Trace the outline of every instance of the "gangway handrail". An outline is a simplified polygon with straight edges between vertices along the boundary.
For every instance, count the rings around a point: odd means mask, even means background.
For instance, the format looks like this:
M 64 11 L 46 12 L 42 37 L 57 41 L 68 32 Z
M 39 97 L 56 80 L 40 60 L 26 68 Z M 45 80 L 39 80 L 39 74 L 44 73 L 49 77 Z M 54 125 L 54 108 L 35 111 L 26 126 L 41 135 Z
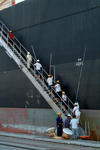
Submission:
M 53 88 L 54 93 L 56 93 L 56 94 L 60 99 L 60 100 L 64 102 L 68 109 L 68 110 L 72 111 L 70 108 L 63 100 Z M 18 41 L 16 37 L 14 36 L 14 40 L 16 38 L 16 39 L 19 43 L 20 46 L 21 44 L 20 48 L 22 46 L 26 52 L 27 52 L 27 51 L 22 44 Z M 10 39 L 13 43 L 13 44 L 17 46 L 17 44 L 11 39 Z M 9 33 L 9 30 L 4 23 L 3 26 L 5 26 L 7 29 Z M 46 82 L 46 79 L 43 75 L 42 73 L 42 76 Z M 42 70 L 48 75 L 45 69 Z M 72 104 L 72 102 L 68 97 L 68 102 L 69 100 Z M 21 49 L 21 54 L 23 52 Z M 2 31 L 6 33 L 4 30 Z M 32 59 L 34 60 L 33 56 Z M 26 57 L 25 54 L 24 56 Z M 9 38 L 8 36 L 7 38 Z M 33 63 L 32 64 L 33 66 Z M 41 74 L 40 73 L 40 75 L 41 75 Z
M 28 51 L 26 49 L 20 42 L 16 37 L 14 34 L 14 39 L 19 43 L 20 47 L 22 47 L 26 52 L 27 54 Z M 7 26 L 0 20 L 1 23 L 4 27 L 5 25 L 6 30 L 7 28 L 7 30 L 9 34 L 9 30 Z M 47 71 L 43 68 L 43 72 L 47 75 L 48 75 Z M 32 58 L 35 63 L 36 61 L 32 55 Z M 10 40 L 13 42 L 14 42 L 11 38 Z
M 19 47 L 19 51 L 20 50 L 19 54 L 21 55 L 22 53 L 26 59 L 26 57 L 25 52 L 26 52 L 27 55 L 27 51 L 28 52 L 26 49 L 19 41 L 14 35 L 14 39 L 18 42 L 19 46 L 15 43 L 17 42 L 15 42 L 11 39 L 10 39 L 8 35 L 9 31 L 8 27 L 1 21 L 0 22 L 2 26 L 0 31 L 3 33 L 5 33 L 7 36 L 7 42 L 9 38 L 11 42 L 12 40 L 13 45 L 11 45 L 13 49 L 15 45 L 18 49 Z M 61 101 L 63 101 L 63 102 L 68 109 L 68 112 L 69 110 L 72 115 L 72 110 L 69 106 L 69 105 L 67 105 L 55 90 L 56 89 L 52 88 L 53 92 L 58 96 Z M 43 72 L 39 74 L 41 75 L 43 80 L 46 82 L 47 82 L 47 78 L 42 74 L 45 73 L 48 77 L 48 74 L 44 68 L 42 66 L 42 70 Z M 73 106 L 73 103 L 67 95 L 68 104 L 69 104 L 69 101 Z M 3 25 L 5 27 L 8 33 L 6 33 L 5 29 L 4 31 Z M 34 61 L 35 62 L 37 61 L 32 57 L 32 58 Z M 23 49 L 20 49 L 21 48 L 23 48 L 25 51 L 24 53 L 24 51 L 21 50 Z M 32 66 L 35 66 L 33 65 L 35 64 L 31 63 Z M 45 85 L 47 86 L 46 83 Z

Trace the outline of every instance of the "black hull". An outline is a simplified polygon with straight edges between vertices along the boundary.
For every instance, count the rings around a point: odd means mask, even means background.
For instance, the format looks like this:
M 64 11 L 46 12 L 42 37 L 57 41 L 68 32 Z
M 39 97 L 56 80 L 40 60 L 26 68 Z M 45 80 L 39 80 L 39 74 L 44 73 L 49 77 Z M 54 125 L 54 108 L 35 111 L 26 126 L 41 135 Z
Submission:
M 99 101 L 100 97 L 100 83 L 99 79 L 100 75 L 100 34 L 99 36 L 100 30 L 100 4 L 97 0 L 93 0 L 89 1 L 85 0 L 83 1 L 77 0 L 77 4 L 74 0 L 50 0 L 52 1 L 46 0 L 34 0 L 29 0 L 15 6 L 0 12 L 0 18 L 9 28 L 13 30 L 15 35 L 26 48 L 33 54 L 31 49 L 31 45 L 33 45 L 37 56 L 41 61 L 46 70 L 49 70 L 49 58 L 51 51 L 53 56 L 53 63 L 56 67 L 56 79 L 59 79 L 61 81 L 62 87 L 66 92 L 69 97 L 75 102 L 75 98 L 78 81 L 79 77 L 80 69 L 81 68 L 76 66 L 77 59 L 83 56 L 84 49 L 86 48 L 86 55 L 82 75 L 78 98 L 80 105 L 82 109 L 100 109 Z M 0 103 L 0 107 L 18 107 L 25 108 L 23 107 L 36 108 L 48 108 L 49 106 L 34 88 L 25 76 L 17 67 L 14 62 L 9 59 L 7 55 L 1 52 L 0 57 L 0 72 L 0 78 L 2 85 L 0 88 L 0 97 L 1 101 Z M 29 91 L 34 94 L 27 94 Z M 17 71 L 18 76 L 15 75 Z

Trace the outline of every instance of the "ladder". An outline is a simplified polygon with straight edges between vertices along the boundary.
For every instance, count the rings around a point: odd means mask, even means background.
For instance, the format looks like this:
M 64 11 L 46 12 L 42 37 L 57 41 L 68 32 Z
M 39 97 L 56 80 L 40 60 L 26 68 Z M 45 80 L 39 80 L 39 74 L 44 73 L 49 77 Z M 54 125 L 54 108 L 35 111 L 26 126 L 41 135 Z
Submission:
M 1 21 L 0 22 L 0 45 L 5 49 L 7 54 L 15 61 L 18 66 L 24 73 L 28 78 L 34 86 L 40 93 L 47 102 L 56 113 L 61 112 L 63 120 L 67 119 L 66 118 L 66 116 L 69 112 L 70 113 L 72 117 L 72 113 L 73 103 L 67 96 L 67 104 L 65 103 L 67 110 L 66 108 L 66 112 L 63 111 L 62 108 L 61 104 L 57 103 L 56 102 L 55 94 L 56 96 L 57 94 L 59 98 L 62 102 L 63 101 L 62 99 L 56 92 L 54 88 L 52 88 L 52 92 L 53 91 L 51 95 L 48 94 L 48 87 L 46 83 L 46 82 L 48 75 L 48 74 L 44 68 L 42 68 L 42 73 L 40 73 L 41 78 L 38 80 L 36 80 L 35 75 L 34 63 L 37 61 L 32 57 L 32 62 L 30 70 L 27 67 L 27 62 L 26 58 L 27 52 L 28 52 L 15 36 L 14 37 L 14 41 L 9 38 L 9 30 L 5 24 Z M 10 39 L 11 43 L 10 45 L 9 41 Z

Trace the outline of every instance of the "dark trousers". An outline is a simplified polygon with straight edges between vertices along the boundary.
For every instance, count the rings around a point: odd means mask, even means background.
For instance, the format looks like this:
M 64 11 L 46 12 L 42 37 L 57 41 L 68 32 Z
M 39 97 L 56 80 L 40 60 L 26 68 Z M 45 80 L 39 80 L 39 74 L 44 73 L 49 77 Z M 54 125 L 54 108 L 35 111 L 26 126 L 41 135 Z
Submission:
M 63 130 L 62 126 L 58 127 L 57 128 L 57 136 L 62 136 L 62 128 Z

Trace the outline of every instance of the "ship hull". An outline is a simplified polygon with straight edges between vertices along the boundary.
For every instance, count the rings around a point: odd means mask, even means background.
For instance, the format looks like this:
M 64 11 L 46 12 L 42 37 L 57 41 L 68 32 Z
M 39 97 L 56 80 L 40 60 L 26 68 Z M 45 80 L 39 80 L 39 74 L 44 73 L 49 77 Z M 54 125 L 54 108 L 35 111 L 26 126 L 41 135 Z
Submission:
M 46 130 L 49 128 L 54 127 L 56 127 L 56 117 L 57 117 L 55 113 L 52 109 L 47 109 L 27 108 L 0 108 L 0 131 L 3 132 L 21 133 L 37 135 L 47 136 Z M 81 120 L 82 126 L 88 136 L 90 136 L 90 139 L 93 140 L 100 141 L 100 111 L 98 110 L 90 110 L 84 109 L 86 110 L 81 110 L 82 115 L 81 116 Z
M 96 1 L 91 2 L 86 0 L 82 3 L 78 0 L 76 4 L 73 0 L 69 1 L 64 0 L 59 2 L 59 4 L 57 0 L 57 6 L 55 1 L 43 0 L 42 3 L 38 0 L 33 1 L 29 0 L 29 1 L 24 2 L 17 5 L 8 9 L 6 9 L 0 12 L 0 18 L 9 28 L 13 30 L 13 32 L 19 40 L 31 53 L 34 56 L 33 52 L 30 45 L 33 45 L 37 56 L 45 69 L 49 72 L 49 59 L 51 52 L 53 57 L 52 64 L 55 65 L 56 79 L 59 79 L 61 83 L 63 89 L 66 90 L 67 95 L 71 98 L 73 102 L 75 102 L 76 92 L 78 84 L 80 71 L 80 67 L 77 67 L 76 64 L 78 58 L 83 58 L 83 53 L 86 48 L 86 52 L 82 74 L 81 82 L 78 95 L 78 99 L 80 103 L 81 108 L 92 109 L 100 109 L 100 105 L 98 105 L 100 96 L 100 91 L 99 93 L 100 86 L 99 75 L 100 77 L 100 72 L 98 68 L 100 68 L 100 43 L 99 45 L 100 38 L 99 33 L 100 29 L 100 25 L 99 16 L 100 12 L 99 5 L 100 3 Z M 1 55 L 2 59 L 1 60 L 0 69 L 1 67 L 1 73 L 7 71 L 9 65 L 9 70 L 18 69 L 10 60 L 6 64 L 4 69 L 4 63 L 7 62 L 7 57 Z M 21 105 L 22 108 L 26 105 Z M 3 104 L 7 107 L 6 103 Z M 33 15 L 29 15 L 32 13 L 33 11 Z M 43 13 L 46 11 L 48 13 Z M 46 10 L 48 7 L 48 11 Z M 20 99 L 26 99 L 25 98 Z
M 99 139 L 99 127 L 100 127 L 99 123 L 100 119 L 97 113 L 100 114 L 100 79 L 99 81 L 100 73 L 100 34 L 100 9 L 99 7 L 100 3 L 95 0 L 89 1 L 85 0 L 82 2 L 79 0 L 77 0 L 77 4 L 74 0 L 50 0 L 52 1 L 46 0 L 35 0 L 33 1 L 29 0 L 24 2 L 10 8 L 4 10 L 0 12 L 0 19 L 7 25 L 9 29 L 13 30 L 14 34 L 25 47 L 34 56 L 31 46 L 33 45 L 37 58 L 39 58 L 41 63 L 45 69 L 49 72 L 49 61 L 50 55 L 52 52 L 52 65 L 55 65 L 56 80 L 60 80 L 62 88 L 74 103 L 75 101 L 77 88 L 80 79 L 80 85 L 79 89 L 78 98 L 83 115 L 87 116 L 87 121 L 88 119 L 90 123 L 91 133 L 98 137 L 94 139 Z M 7 113 L 6 109 L 13 109 L 12 114 L 18 110 L 19 112 L 23 110 L 25 114 L 26 109 L 31 113 L 35 111 L 40 108 L 46 111 L 49 106 L 39 93 L 30 82 L 17 66 L 11 58 L 9 58 L 2 47 L 0 47 L 0 82 L 2 86 L 0 86 L 0 110 L 2 113 L 2 109 Z M 77 62 L 78 58 L 83 59 L 83 55 L 85 50 L 86 50 L 81 78 L 79 77 L 80 73 L 81 65 L 77 67 Z M 53 124 L 55 121 L 55 116 L 52 122 Z M 91 125 L 95 122 L 95 126 Z M 32 124 L 36 123 L 33 120 Z M 44 127 L 46 122 L 44 120 Z M 52 75 L 53 73 L 53 67 L 52 69 Z M 27 116 L 30 118 L 33 116 Z M 20 122 L 22 120 L 19 118 Z M 38 114 L 37 119 L 38 121 Z M 43 117 L 40 118 L 43 119 Z

